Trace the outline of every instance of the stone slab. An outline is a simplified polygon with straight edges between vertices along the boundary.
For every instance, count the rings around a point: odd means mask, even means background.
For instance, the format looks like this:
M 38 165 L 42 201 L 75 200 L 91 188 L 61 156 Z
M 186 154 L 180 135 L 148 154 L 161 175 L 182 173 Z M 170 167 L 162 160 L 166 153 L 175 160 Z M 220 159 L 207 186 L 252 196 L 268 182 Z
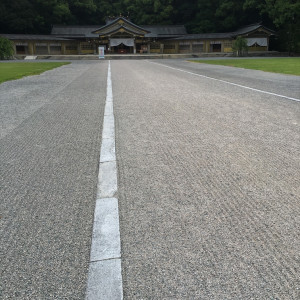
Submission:
M 97 199 L 96 203 L 94 221 L 93 235 L 91 251 L 91 262 L 115 258 L 120 258 L 120 239 L 119 224 L 118 201 L 116 198 L 106 198 L 104 199 Z
M 86 300 L 119 300 L 123 299 L 123 292 L 121 272 L 121 259 L 114 259 L 112 260 L 108 260 L 97 262 L 91 263 L 90 266 L 88 282 L 86 297 Z
M 112 115 L 108 116 L 105 116 L 103 125 L 103 129 L 102 138 L 114 138 L 114 129 L 115 131 L 114 122 L 114 116 Z
M 106 104 L 105 108 L 105 112 L 104 115 L 107 116 L 112 116 L 113 114 L 113 102 L 111 101 L 107 101 Z
M 105 162 L 114 161 L 116 160 L 115 151 L 115 139 L 113 138 L 102 139 L 101 153 L 100 156 L 100 161 L 101 163 Z
M 98 185 L 97 198 L 108 198 L 115 197 L 115 196 L 117 192 L 117 174 L 116 163 L 117 162 L 113 161 L 112 162 L 108 162 L 100 163 L 100 167 L 98 179 Z

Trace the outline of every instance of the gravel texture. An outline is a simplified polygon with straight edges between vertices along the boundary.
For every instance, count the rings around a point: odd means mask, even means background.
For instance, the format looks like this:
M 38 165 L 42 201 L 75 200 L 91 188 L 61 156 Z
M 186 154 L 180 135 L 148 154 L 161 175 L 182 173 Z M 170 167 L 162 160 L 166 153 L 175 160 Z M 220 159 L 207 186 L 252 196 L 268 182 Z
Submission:
M 0 238 L 1 260 L 1 299 L 84 299 L 86 287 L 96 193 L 97 179 L 106 88 L 107 62 L 79 62 L 49 71 L 40 75 L 0 84 L 1 125 L 0 180 L 1 184 L 0 201 L 1 219 Z
M 116 145 L 124 299 L 299 299 L 299 258 L 300 142 L 300 103 L 195 76 L 144 61 L 111 61 L 116 129 Z M 73 63 L 40 75 L 0 84 L 0 183 L 0 201 L 1 299 L 84 299 L 85 295 L 95 203 L 97 179 L 106 88 L 107 61 Z M 180 60 L 156 61 L 177 68 L 300 99 L 300 77 L 279 75 L 257 71 L 190 63 Z
M 118 196 L 119 200 L 124 299 L 299 299 L 299 263 L 300 167 L 299 163 L 300 135 L 300 103 L 248 90 L 173 70 L 144 61 L 112 61 L 112 74 L 116 128 L 116 152 L 118 164 Z M 187 70 L 287 96 L 299 98 L 300 77 L 274 74 L 257 71 L 193 64 L 182 61 L 168 61 L 158 62 Z

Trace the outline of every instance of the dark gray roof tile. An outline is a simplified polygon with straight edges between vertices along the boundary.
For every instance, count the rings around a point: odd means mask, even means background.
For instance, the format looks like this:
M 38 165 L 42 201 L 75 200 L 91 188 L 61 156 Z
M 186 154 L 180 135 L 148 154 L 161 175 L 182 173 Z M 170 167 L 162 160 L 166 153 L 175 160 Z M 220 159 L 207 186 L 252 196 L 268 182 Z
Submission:
M 92 38 L 96 38 L 99 36 L 96 34 L 91 33 L 97 29 L 102 26 L 100 25 L 78 26 L 70 26 L 58 25 L 54 25 L 51 32 L 51 35 L 58 35 L 74 37 L 83 37 Z
M 141 27 L 145 29 L 151 33 L 145 35 L 145 37 L 167 37 L 178 36 L 188 34 L 184 25 L 141 25 Z
M 228 39 L 232 38 L 232 34 L 230 33 L 205 33 L 201 34 L 188 34 L 178 37 L 177 37 L 171 40 L 185 40 L 202 39 Z
M 274 31 L 270 29 L 267 28 L 259 23 L 256 23 L 254 24 L 249 25 L 239 28 L 237 31 L 233 32 L 233 36 L 243 35 L 249 33 L 250 33 L 259 29 L 260 28 L 262 28 L 270 32 L 270 33 L 274 33 Z
M 55 40 L 60 41 L 67 40 L 71 40 L 60 36 L 50 35 L 43 35 L 25 34 L 0 34 L 0 36 L 7 38 L 11 40 L 50 40 L 48 41 Z

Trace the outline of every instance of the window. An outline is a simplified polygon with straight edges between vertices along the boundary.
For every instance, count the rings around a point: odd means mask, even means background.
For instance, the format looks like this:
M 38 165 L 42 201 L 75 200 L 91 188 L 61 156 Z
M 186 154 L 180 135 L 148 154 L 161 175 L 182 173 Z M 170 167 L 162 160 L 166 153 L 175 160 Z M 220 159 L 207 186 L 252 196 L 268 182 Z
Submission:
M 222 46 L 221 42 L 211 42 L 210 47 L 210 51 L 213 52 L 221 52 Z
M 81 44 L 81 50 L 93 50 L 94 48 L 93 44 L 88 43 L 86 44 Z
M 70 45 L 66 45 L 66 50 L 68 51 L 72 51 L 77 50 L 77 45 L 75 44 L 68 44 Z
M 160 49 L 160 44 L 158 43 L 151 43 L 150 46 L 151 49 Z
M 179 50 L 184 51 L 190 50 L 190 43 L 188 42 L 180 42 L 179 45 Z
M 203 48 L 204 48 L 203 42 L 193 42 L 192 47 L 193 52 L 203 52 Z
M 164 47 L 164 49 L 168 50 L 172 50 L 175 49 L 175 44 L 165 44 Z
M 61 54 L 61 46 L 59 45 L 50 45 L 50 53 L 53 54 Z
M 16 45 L 16 54 L 26 54 L 27 50 L 27 46 L 20 45 Z
M 36 54 L 42 55 L 45 54 L 49 54 L 48 51 L 48 47 L 47 43 L 36 43 Z
M 232 48 L 232 42 L 231 41 L 228 41 L 224 42 L 224 48 Z

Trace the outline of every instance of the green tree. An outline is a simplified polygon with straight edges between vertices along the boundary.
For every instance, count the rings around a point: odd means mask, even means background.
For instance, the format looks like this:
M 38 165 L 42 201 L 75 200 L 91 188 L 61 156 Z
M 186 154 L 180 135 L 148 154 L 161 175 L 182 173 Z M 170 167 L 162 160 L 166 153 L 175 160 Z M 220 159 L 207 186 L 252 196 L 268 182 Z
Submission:
M 107 0 L 94 0 L 96 7 L 96 11 L 94 14 L 94 24 L 103 24 L 105 21 L 107 17 L 116 17 L 121 15 L 126 16 L 128 15 L 128 10 L 127 6 L 124 2 L 126 1 L 122 0 L 111 0 L 113 1 Z
M 0 33 L 35 33 L 35 19 L 37 14 L 34 5 L 32 1 L 26 0 L 1 0 L 0 7 Z
M 69 6 L 68 2 L 61 0 L 31 0 L 36 3 L 34 6 L 37 12 L 36 18 L 35 19 L 36 25 L 39 29 L 41 33 L 49 33 L 51 29 L 51 25 L 56 24 L 67 24 L 73 21 L 71 12 Z
M 79 25 L 89 24 L 93 23 L 93 16 L 97 10 L 97 6 L 94 2 L 94 0 L 68 0 L 69 9 L 72 16 L 73 25 L 74 24 L 81 24 Z M 99 4 L 100 6 L 102 1 L 100 1 Z
M 126 10 L 129 14 L 133 22 L 135 22 L 138 24 L 168 24 L 172 23 L 173 11 L 174 9 L 173 4 L 173 0 L 125 0 L 123 1 Z
M 184 24 L 188 26 L 186 27 L 189 27 L 189 23 L 194 19 L 197 12 L 197 1 L 193 0 L 184 0 L 186 1 L 178 0 L 174 0 L 173 3 L 173 17 L 172 22 L 175 24 Z
M 193 20 L 189 22 L 189 29 L 193 32 L 198 33 L 213 32 L 216 30 L 215 13 L 218 6 L 218 1 L 220 0 L 213 0 L 209 1 L 205 0 L 198 0 L 197 5 L 196 14 Z
M 1 37 L 0 38 L 0 60 L 8 59 L 13 56 L 14 51 L 13 46 L 11 41 L 5 38 Z
M 238 36 L 234 42 L 232 48 L 233 52 L 238 56 L 243 56 L 247 54 L 248 47 L 246 39 L 240 36 Z
M 245 0 L 244 9 L 257 9 L 261 15 L 268 15 L 268 16 L 279 32 L 279 39 L 284 48 L 290 52 L 295 51 L 300 51 L 300 4 L 299 0 L 263 0 L 265 1 L 257 0 Z
M 280 30 L 280 34 L 282 42 L 284 42 L 287 49 L 290 52 L 288 53 L 300 51 L 300 2 L 297 0 L 266 0 L 266 8 L 272 20 L 276 27 Z

